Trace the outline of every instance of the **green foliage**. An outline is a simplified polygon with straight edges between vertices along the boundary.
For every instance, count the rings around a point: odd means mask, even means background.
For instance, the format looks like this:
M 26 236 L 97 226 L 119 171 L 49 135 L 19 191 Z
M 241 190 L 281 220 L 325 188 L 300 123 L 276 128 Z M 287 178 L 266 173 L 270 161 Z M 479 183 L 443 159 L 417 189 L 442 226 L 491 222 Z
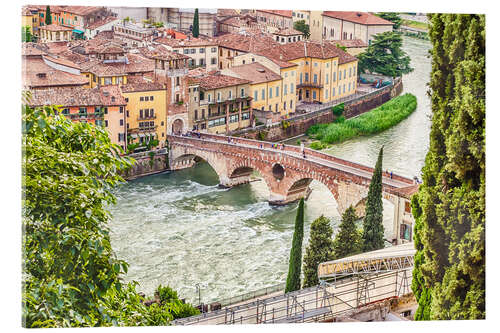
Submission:
M 337 119 L 335 119 L 334 123 L 340 124 L 345 122 L 346 120 L 344 116 L 342 116 L 338 117 Z
M 305 20 L 301 20 L 294 22 L 293 28 L 303 33 L 304 37 L 307 39 L 309 39 L 310 35 L 310 29 L 309 25 L 305 23 Z
M 316 124 L 307 129 L 306 134 L 315 139 L 320 140 L 324 143 L 333 143 L 342 142 L 354 137 L 379 133 L 395 125 L 406 118 L 417 109 L 417 101 L 414 95 L 408 93 L 397 97 L 372 110 L 361 115 L 355 118 L 343 121 L 339 119 L 335 123 L 325 124 Z
M 33 41 L 33 37 L 31 33 L 31 30 L 29 26 L 25 26 L 23 27 L 22 28 L 22 42 L 31 42 Z
M 199 37 L 199 17 L 198 8 L 196 8 L 195 11 L 193 21 L 192 33 L 195 38 Z
M 379 13 L 376 15 L 386 20 L 390 21 L 394 23 L 393 28 L 394 30 L 399 28 L 401 26 L 402 20 L 398 13 L 394 12 L 386 12 L 382 13 Z
M 127 273 L 128 264 L 116 257 L 111 247 L 108 227 L 109 213 L 105 208 L 115 202 L 113 188 L 124 180 L 118 175 L 131 166 L 133 159 L 119 156 L 123 152 L 119 146 L 112 144 L 105 129 L 88 123 L 73 123 L 60 114 L 60 110 L 53 106 L 34 108 L 27 106 L 30 98 L 26 95 L 22 111 L 23 148 L 22 203 L 23 252 L 22 309 L 22 318 L 24 327 L 79 327 L 102 326 L 140 326 L 167 325 L 172 319 L 197 312 L 187 305 L 177 304 L 181 301 L 146 307 L 143 298 L 135 291 L 136 283 L 123 284 L 122 276 Z
M 291 126 L 289 125 L 291 125 L 289 121 L 283 120 L 281 122 L 281 127 L 285 130 Z
M 363 251 L 366 252 L 380 249 L 384 247 L 384 239 L 383 214 L 382 191 L 382 170 L 383 146 L 380 150 L 369 188 L 366 204 L 366 213 L 363 222 Z
M 362 248 L 362 235 L 358 230 L 356 226 L 356 221 L 358 218 L 354 209 L 351 205 L 343 214 L 341 223 L 339 227 L 339 230 L 335 237 L 333 244 L 333 256 L 332 260 L 343 258 L 352 255 L 356 254 L 361 252 Z
M 260 141 L 265 141 L 265 140 L 267 136 L 268 132 L 264 131 L 260 131 L 257 133 L 257 137 L 256 139 Z
M 49 25 L 52 24 L 52 18 L 50 8 L 51 7 L 47 5 L 45 15 L 45 25 Z
M 407 26 L 413 28 L 428 30 L 429 28 L 429 24 L 424 22 L 416 21 L 412 20 L 408 20 L 404 19 L 401 24 L 404 26 Z
M 302 255 L 303 230 L 304 226 L 304 199 L 302 198 L 299 203 L 295 223 L 295 230 L 293 235 L 292 246 L 290 253 L 289 265 L 289 269 L 286 284 L 285 293 L 297 290 L 299 290 L 301 285 L 300 280 L 301 271 Z
M 374 39 L 365 52 L 358 55 L 358 61 L 359 73 L 363 73 L 367 71 L 393 77 L 402 76 L 400 75 L 409 73 L 413 70 L 410 66 L 410 57 L 401 49 L 402 45 L 402 39 L 401 35 L 395 32 L 390 31 L 374 35 Z
M 342 115 L 345 108 L 344 102 L 340 104 L 336 105 L 332 107 L 332 112 L 334 115 L 338 117 Z
M 313 141 L 312 143 L 311 141 L 310 147 L 311 149 L 320 150 L 324 149 L 329 147 L 329 145 L 321 142 L 322 141 Z
M 309 241 L 303 261 L 304 278 L 303 287 L 305 288 L 317 285 L 319 282 L 317 272 L 318 265 L 322 262 L 333 260 L 333 242 L 332 237 L 333 231 L 330 225 L 330 220 L 322 215 L 311 223 L 310 231 L 310 236 Z
M 178 300 L 178 296 L 177 292 L 168 286 L 164 287 L 160 285 L 156 288 L 156 292 L 162 304 L 169 303 L 175 300 Z
M 412 288 L 419 305 L 415 320 L 456 319 L 485 319 L 485 15 L 431 14 L 430 38 L 433 45 L 432 53 L 432 69 L 430 85 L 431 104 L 433 113 L 430 137 L 430 145 L 423 170 L 423 183 L 412 200 L 412 208 L 415 219 L 414 241 L 416 249 Z
M 131 143 L 127 145 L 127 154 L 131 154 L 134 153 L 135 149 L 137 149 L 140 145 L 140 143 Z
M 347 47 L 339 44 L 340 43 L 336 43 L 336 47 L 344 51 L 345 52 L 347 52 Z

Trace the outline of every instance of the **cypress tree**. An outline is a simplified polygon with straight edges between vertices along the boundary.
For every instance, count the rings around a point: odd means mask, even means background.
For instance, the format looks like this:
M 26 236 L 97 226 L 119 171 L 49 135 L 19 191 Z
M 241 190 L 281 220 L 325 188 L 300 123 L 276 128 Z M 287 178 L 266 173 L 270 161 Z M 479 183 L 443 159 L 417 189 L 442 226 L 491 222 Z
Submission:
M 334 252 L 334 259 L 338 259 L 342 258 L 359 253 L 362 249 L 362 241 L 360 232 L 356 229 L 356 222 L 357 218 L 355 210 L 351 205 L 343 214 L 341 223 L 339 227 L 339 231 L 335 237 L 333 244 Z
M 384 241 L 383 237 L 384 233 L 383 220 L 382 187 L 382 169 L 383 147 L 380 150 L 370 185 L 366 205 L 366 212 L 363 224 L 363 251 L 366 252 L 380 249 L 384 247 Z
M 199 19 L 198 8 L 195 9 L 195 10 L 193 22 L 193 27 L 192 31 L 193 37 L 196 37 L 196 39 L 199 35 Z
M 330 220 L 322 215 L 311 223 L 309 241 L 303 261 L 304 279 L 303 286 L 304 288 L 314 286 L 319 283 L 317 272 L 318 265 L 322 262 L 333 260 L 333 242 L 332 237 L 333 231 L 330 225 Z
M 45 25 L 49 25 L 52 24 L 52 19 L 51 15 L 50 6 L 47 5 L 46 9 L 45 18 Z
M 423 169 L 423 183 L 412 199 L 412 211 L 415 218 L 414 240 L 416 249 L 412 288 L 419 305 L 415 320 L 458 319 L 485 319 L 485 16 L 461 14 L 432 14 L 429 34 L 432 45 L 432 68 L 430 84 L 432 119 L 429 148 Z
M 285 293 L 297 290 L 299 290 L 301 285 L 300 280 L 302 257 L 303 225 L 304 227 L 304 199 L 302 198 L 299 203 L 296 217 L 295 226 L 295 230 L 293 235 L 292 246 L 290 253 L 289 265 L 289 269 L 286 284 Z

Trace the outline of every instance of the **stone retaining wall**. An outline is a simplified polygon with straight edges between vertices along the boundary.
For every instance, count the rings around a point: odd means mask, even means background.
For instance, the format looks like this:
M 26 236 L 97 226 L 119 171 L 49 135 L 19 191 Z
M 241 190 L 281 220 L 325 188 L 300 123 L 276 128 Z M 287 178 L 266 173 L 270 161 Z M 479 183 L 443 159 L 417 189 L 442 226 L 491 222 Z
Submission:
M 136 161 L 133 165 L 123 176 L 126 180 L 131 180 L 140 177 L 162 172 L 168 170 L 168 155 L 166 149 L 160 149 L 162 150 L 152 151 L 155 154 L 152 156 L 147 152 L 136 154 L 128 155 Z

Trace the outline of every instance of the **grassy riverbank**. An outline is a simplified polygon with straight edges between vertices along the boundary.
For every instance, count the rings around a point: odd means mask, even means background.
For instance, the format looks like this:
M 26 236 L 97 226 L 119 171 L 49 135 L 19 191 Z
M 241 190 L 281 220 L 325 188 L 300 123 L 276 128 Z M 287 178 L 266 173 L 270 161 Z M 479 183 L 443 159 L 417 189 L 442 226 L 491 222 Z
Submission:
M 342 142 L 357 136 L 369 135 L 381 132 L 397 124 L 407 117 L 416 110 L 417 104 L 417 98 L 413 95 L 408 93 L 397 97 L 374 109 L 355 118 L 346 120 L 342 117 L 338 118 L 335 123 L 313 125 L 307 130 L 306 134 L 313 139 L 317 140 L 309 146 L 314 149 L 321 149 L 326 148 L 329 144 Z
M 428 23 L 410 20 L 403 19 L 402 21 L 402 25 L 405 26 L 412 28 L 427 30 L 429 29 L 429 25 Z

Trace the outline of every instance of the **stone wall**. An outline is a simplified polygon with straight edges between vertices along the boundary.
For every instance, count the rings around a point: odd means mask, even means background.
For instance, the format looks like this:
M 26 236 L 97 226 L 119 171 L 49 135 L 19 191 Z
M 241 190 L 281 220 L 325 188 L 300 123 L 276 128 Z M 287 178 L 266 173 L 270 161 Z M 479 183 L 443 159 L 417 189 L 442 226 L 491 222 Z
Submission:
M 154 150 L 152 155 L 148 152 L 134 154 L 128 155 L 136 161 L 133 165 L 123 176 L 126 180 L 131 180 L 140 177 L 157 173 L 163 172 L 168 170 L 168 155 L 166 149 L 162 149 L 158 150 Z
M 304 134 L 310 126 L 316 124 L 329 123 L 334 121 L 335 117 L 331 111 L 331 106 L 325 109 L 294 117 L 288 121 L 289 126 L 285 126 L 281 123 L 276 123 L 270 126 L 266 126 L 262 125 L 255 128 L 242 131 L 236 134 L 241 137 L 252 139 L 262 140 L 274 142 L 280 141 L 295 137 Z M 371 110 L 383 104 L 398 95 L 402 92 L 403 86 L 401 79 L 396 79 L 393 85 L 385 87 L 349 102 L 345 102 L 345 108 L 344 115 L 346 119 L 354 117 Z

